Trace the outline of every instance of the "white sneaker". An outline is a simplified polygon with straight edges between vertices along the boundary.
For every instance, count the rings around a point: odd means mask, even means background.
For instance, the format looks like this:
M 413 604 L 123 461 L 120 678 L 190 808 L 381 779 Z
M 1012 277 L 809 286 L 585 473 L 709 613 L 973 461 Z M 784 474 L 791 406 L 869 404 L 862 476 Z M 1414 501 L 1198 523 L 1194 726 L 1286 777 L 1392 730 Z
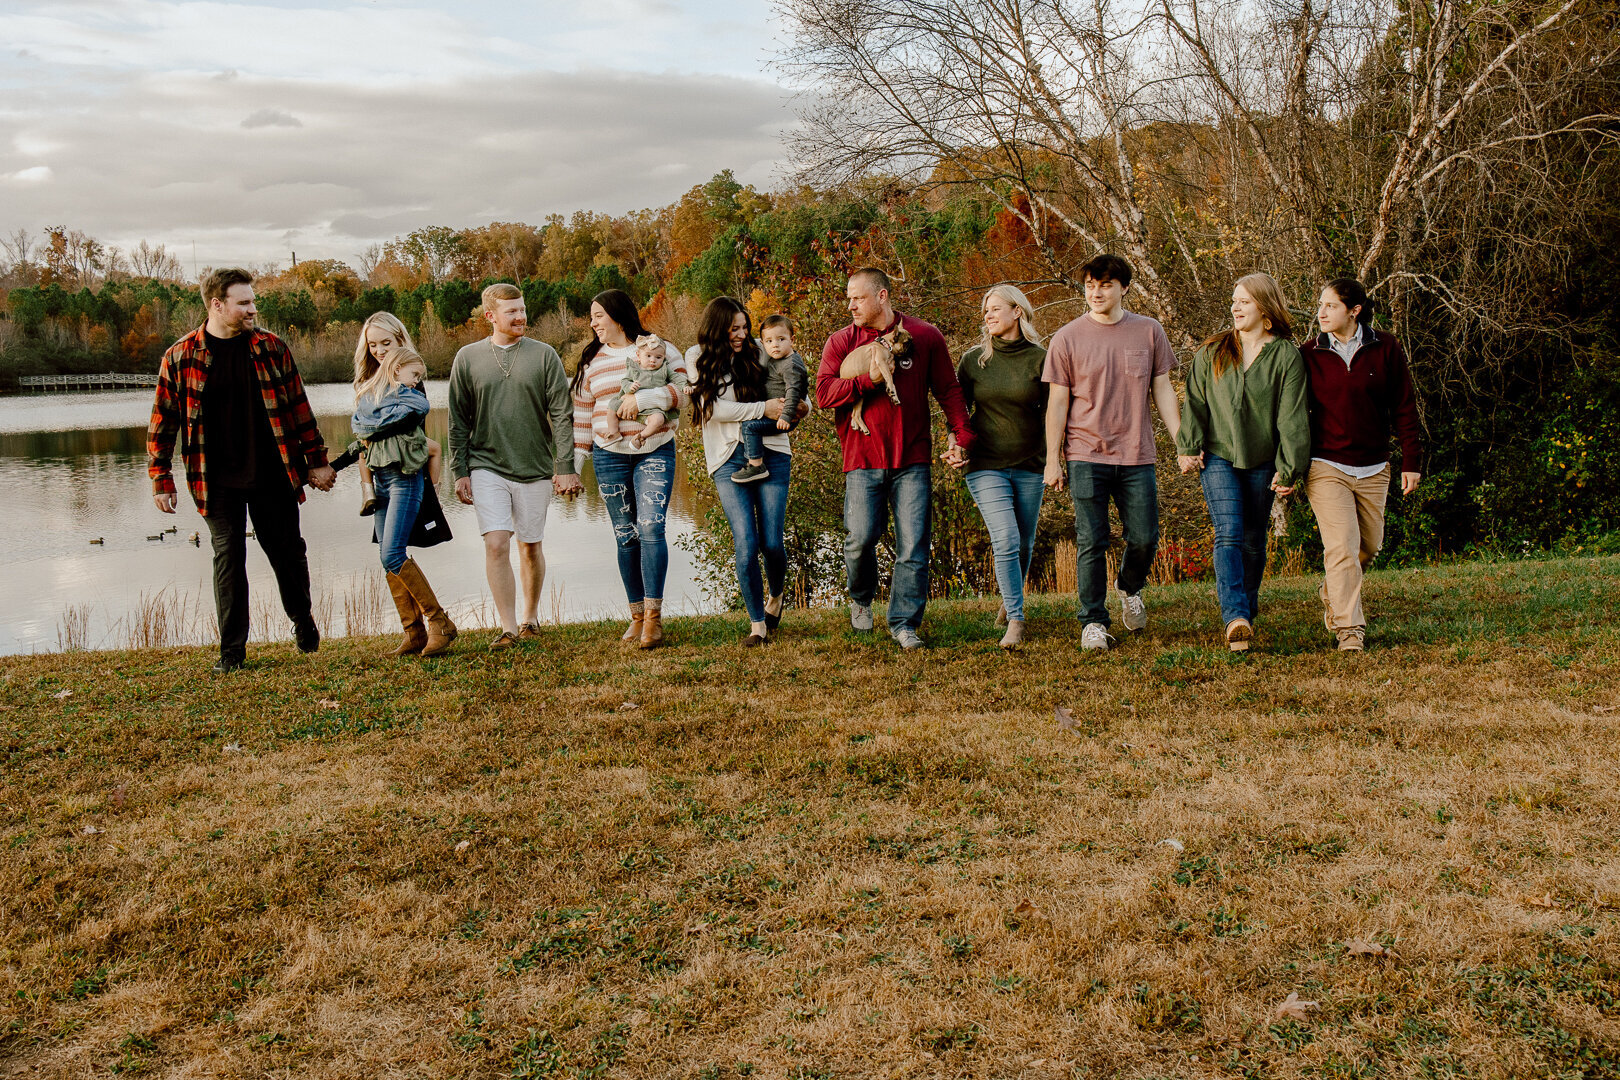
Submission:
M 1140 593 L 1127 595 L 1120 590 L 1120 597 L 1122 612 L 1122 624 L 1126 629 L 1134 632 L 1144 630 L 1147 625 L 1147 615 L 1145 605 Z
M 850 619 L 852 628 L 857 631 L 868 632 L 872 631 L 874 627 L 874 622 L 872 610 L 870 606 L 852 602 L 850 606 Z
M 1114 640 L 1102 623 L 1087 623 L 1083 629 L 1080 648 L 1084 650 L 1108 650 L 1110 641 Z
M 925 648 L 925 643 L 916 631 L 909 627 L 902 627 L 894 631 L 892 635 L 905 651 L 913 651 Z

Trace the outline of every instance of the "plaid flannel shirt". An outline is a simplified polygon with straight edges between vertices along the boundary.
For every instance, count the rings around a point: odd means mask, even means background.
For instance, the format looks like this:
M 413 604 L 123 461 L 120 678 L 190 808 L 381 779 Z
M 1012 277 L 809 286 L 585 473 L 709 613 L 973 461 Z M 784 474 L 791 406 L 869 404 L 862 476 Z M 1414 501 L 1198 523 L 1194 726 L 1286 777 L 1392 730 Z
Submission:
M 156 494 L 176 493 L 171 464 L 176 439 L 179 435 L 188 488 L 200 514 L 207 516 L 206 433 L 202 424 L 204 392 L 211 362 L 203 326 L 168 348 L 162 359 L 148 433 L 149 474 Z M 249 351 L 270 424 L 290 483 L 302 502 L 308 471 L 327 464 L 327 451 L 287 344 L 266 330 L 251 331 Z

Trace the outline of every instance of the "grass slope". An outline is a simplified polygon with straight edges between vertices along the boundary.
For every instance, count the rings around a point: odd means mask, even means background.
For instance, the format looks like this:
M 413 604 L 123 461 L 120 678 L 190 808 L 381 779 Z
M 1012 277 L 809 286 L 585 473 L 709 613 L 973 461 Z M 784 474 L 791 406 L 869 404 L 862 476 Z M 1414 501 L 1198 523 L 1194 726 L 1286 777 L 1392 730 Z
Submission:
M 408 664 L 376 659 L 380 641 L 328 642 L 314 658 L 272 647 L 245 674 L 214 680 L 200 649 L 8 659 L 0 690 L 0 1075 L 431 1077 L 1620 1077 L 1620 794 L 1619 560 L 1473 564 L 1372 576 L 1369 653 L 1328 653 L 1311 578 L 1268 584 L 1257 652 L 1243 659 L 1217 649 L 1209 585 L 1152 591 L 1150 631 L 1104 656 L 1078 654 L 1070 599 L 1038 600 L 1024 652 L 1002 655 L 987 603 L 931 604 L 925 655 L 850 634 L 841 611 L 791 613 L 779 644 L 744 652 L 741 617 L 673 620 L 670 649 L 625 653 L 607 625 L 549 629 L 537 647 L 493 656 L 470 634 L 449 658 Z M 1317 1006 L 1277 1017 L 1290 993 Z M 1072 709 L 1077 730 L 1059 730 L 1053 707 Z M 1350 940 L 1393 949 L 1394 956 L 1348 950 Z

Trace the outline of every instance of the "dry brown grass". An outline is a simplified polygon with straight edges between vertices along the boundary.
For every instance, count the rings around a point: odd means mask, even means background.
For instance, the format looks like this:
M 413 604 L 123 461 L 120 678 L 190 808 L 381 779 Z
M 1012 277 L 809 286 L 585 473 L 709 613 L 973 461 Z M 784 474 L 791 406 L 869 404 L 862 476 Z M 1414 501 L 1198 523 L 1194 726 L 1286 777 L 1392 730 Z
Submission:
M 81 1077 L 118 1068 L 165 1076 L 478 1077 L 1373 1077 L 1620 1076 L 1620 977 L 1615 966 L 1620 880 L 1620 639 L 1606 617 L 1620 597 L 1620 560 L 1470 566 L 1374 576 L 1368 654 L 1328 654 L 1309 578 L 1267 587 L 1258 653 L 1240 660 L 1217 650 L 1209 585 L 1152 592 L 1152 630 L 1105 656 L 1077 655 L 1069 599 L 1038 600 L 1028 649 L 1010 658 L 996 649 L 990 603 L 930 606 L 930 652 L 907 657 L 884 640 L 856 640 L 839 613 L 790 612 L 779 644 L 744 652 L 740 617 L 672 621 L 670 649 L 622 653 L 612 625 L 550 629 L 538 647 L 493 656 L 470 634 L 447 659 L 401 665 L 375 659 L 380 641 L 331 642 L 314 658 L 271 647 L 242 675 L 209 680 L 203 650 L 54 656 L 9 660 L 0 689 L 0 737 L 7 768 L 0 836 L 0 1075 Z M 1289 993 L 1320 1004 L 1301 1021 L 1272 1019 Z M 1396 957 L 1351 954 L 1352 939 L 1393 948 Z M 1074 732 L 1053 722 L 1057 705 L 1074 711 Z

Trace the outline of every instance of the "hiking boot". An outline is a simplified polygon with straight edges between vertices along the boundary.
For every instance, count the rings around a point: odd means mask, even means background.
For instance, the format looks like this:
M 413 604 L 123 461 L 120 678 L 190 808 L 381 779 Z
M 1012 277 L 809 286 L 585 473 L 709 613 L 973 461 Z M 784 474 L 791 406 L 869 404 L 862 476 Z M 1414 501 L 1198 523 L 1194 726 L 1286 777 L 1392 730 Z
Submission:
M 926 648 L 925 643 L 915 629 L 903 626 L 891 633 L 898 644 L 906 651 L 914 651 Z
M 1335 632 L 1337 651 L 1359 652 L 1364 650 L 1364 628 L 1356 627 L 1340 629 Z
M 873 611 L 869 605 L 863 605 L 856 602 L 850 602 L 850 621 L 853 629 L 862 632 L 871 632 L 874 627 Z
M 527 641 L 536 640 L 541 637 L 540 628 L 537 623 L 530 622 L 521 624 L 520 629 L 517 636 L 520 641 Z
M 1244 652 L 1249 650 L 1253 635 L 1252 625 L 1246 618 L 1238 617 L 1226 625 L 1225 637 L 1229 650 L 1236 652 Z
M 1114 640 L 1112 636 L 1108 634 L 1106 626 L 1100 623 L 1088 623 L 1083 628 L 1080 647 L 1083 650 L 1102 650 L 1106 651 L 1109 647 L 1109 642 Z
M 295 622 L 293 629 L 295 642 L 300 652 L 308 654 L 318 651 L 321 637 L 313 618 Z
M 769 477 L 769 470 L 763 465 L 748 464 L 736 471 L 731 477 L 732 482 L 739 484 L 746 484 L 761 481 Z
M 1317 595 L 1323 606 L 1325 628 L 1331 634 L 1335 634 L 1334 619 L 1325 581 L 1318 588 Z
M 216 675 L 222 675 L 237 671 L 244 668 L 245 658 L 221 656 L 212 666 L 210 672 Z
M 1135 632 L 1144 630 L 1147 625 L 1147 615 L 1145 605 L 1140 593 L 1132 594 L 1125 594 L 1121 589 L 1120 596 L 1122 615 L 1122 623 L 1125 629 Z
M 1006 624 L 1007 628 L 1005 633 L 999 644 L 1002 649 L 1013 650 L 1022 644 L 1025 624 L 1022 619 L 1009 619 Z
M 508 650 L 516 646 L 518 639 L 516 635 L 510 632 L 502 631 L 489 645 L 490 651 L 501 651 Z

